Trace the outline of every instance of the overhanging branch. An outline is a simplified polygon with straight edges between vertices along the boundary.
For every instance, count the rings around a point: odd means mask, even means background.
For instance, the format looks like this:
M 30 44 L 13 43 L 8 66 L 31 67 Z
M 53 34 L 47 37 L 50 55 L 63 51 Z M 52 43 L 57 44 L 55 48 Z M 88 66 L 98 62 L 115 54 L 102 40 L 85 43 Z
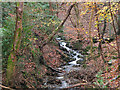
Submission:
M 57 33 L 57 31 L 58 33 L 68 18 L 73 7 L 74 7 L 75 3 L 73 4 L 69 7 L 69 8 L 67 12 L 67 14 L 65 18 L 61 23 L 53 32 L 53 33 L 48 36 L 47 40 L 45 40 L 43 44 L 42 44 L 40 48 L 44 47 L 46 44 L 50 42 Z

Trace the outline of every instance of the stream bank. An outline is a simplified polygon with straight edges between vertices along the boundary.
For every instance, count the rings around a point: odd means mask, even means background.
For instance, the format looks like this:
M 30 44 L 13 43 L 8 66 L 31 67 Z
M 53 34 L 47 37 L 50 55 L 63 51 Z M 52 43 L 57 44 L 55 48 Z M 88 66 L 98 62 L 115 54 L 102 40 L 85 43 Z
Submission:
M 68 60 L 67 59 L 66 64 L 64 64 L 57 68 L 58 71 L 61 71 L 59 72 L 51 72 L 51 74 L 48 74 L 47 77 L 43 77 L 46 78 L 44 82 L 44 84 L 46 87 L 55 88 L 66 88 L 72 86 L 74 84 L 82 82 L 87 82 L 84 80 L 88 79 L 86 80 L 90 81 L 94 79 L 94 73 L 97 73 L 95 72 L 91 72 L 90 68 L 84 68 L 82 64 L 85 62 L 85 55 L 82 55 L 79 50 L 73 50 L 71 45 L 60 38 L 56 38 L 56 40 L 57 40 L 61 50 L 63 50 L 64 54 L 65 54 L 69 57 L 67 58 Z

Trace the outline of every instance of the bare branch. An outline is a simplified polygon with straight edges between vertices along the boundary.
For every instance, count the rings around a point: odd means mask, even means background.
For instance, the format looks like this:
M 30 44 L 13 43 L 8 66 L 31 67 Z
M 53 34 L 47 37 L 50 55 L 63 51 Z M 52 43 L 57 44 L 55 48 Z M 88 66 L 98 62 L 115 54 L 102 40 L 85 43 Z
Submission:
M 3 86 L 5 85 L 0 84 L 0 87 L 3 88 L 11 90 L 16 90 L 9 87 Z
M 67 14 L 65 18 L 61 23 L 53 32 L 49 37 L 48 35 L 47 41 L 46 39 L 42 45 L 41 45 L 40 49 L 46 45 L 46 44 L 50 42 L 57 33 L 58 32 L 59 32 L 66 21 L 70 14 L 73 7 L 74 7 L 75 3 L 73 4 L 69 7 L 69 8 L 67 12 Z

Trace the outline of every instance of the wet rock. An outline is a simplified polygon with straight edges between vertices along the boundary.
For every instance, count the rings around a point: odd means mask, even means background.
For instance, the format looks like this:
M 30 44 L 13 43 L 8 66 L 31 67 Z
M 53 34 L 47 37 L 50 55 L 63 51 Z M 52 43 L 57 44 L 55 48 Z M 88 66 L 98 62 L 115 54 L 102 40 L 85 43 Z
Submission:
M 77 55 L 78 58 L 82 58 L 82 56 L 81 55 Z
M 66 46 L 70 48 L 72 48 L 72 45 L 69 44 L 71 43 L 67 42 Z
M 75 54 L 74 51 L 70 51 L 69 50 L 70 54 L 74 55 Z
M 63 57 L 64 61 L 69 62 L 70 58 L 71 57 L 65 57 L 64 59 Z
M 80 64 L 78 65 L 73 65 L 73 67 L 79 67 L 79 69 L 81 65 Z
M 66 45 L 68 48 L 70 46 L 68 42 L 67 41 Z
M 75 54 L 77 53 L 73 53 L 73 56 L 77 55 Z
M 83 61 L 79 60 L 78 59 L 77 64 L 82 64 L 82 62 Z
M 62 47 L 60 47 L 58 48 L 64 51 L 66 51 L 68 50 Z
M 46 75 L 49 76 L 57 76 L 57 73 L 55 72 L 47 72 Z
M 57 79 L 54 77 L 49 77 L 47 83 L 50 84 L 61 84 L 61 81 Z

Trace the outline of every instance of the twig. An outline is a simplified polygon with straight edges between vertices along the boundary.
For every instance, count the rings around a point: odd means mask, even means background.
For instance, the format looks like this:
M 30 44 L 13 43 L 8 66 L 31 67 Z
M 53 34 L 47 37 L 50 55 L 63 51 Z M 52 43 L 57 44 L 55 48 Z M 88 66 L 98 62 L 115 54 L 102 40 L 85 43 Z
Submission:
M 5 85 L 0 84 L 0 87 L 11 90 L 16 90 L 9 87 L 3 86 Z
M 109 45 L 113 48 L 115 48 L 116 52 L 117 51 L 119 50 L 115 47 L 114 47 L 113 46 L 108 43 L 107 44 Z
M 97 85 L 89 83 L 78 83 L 71 86 L 65 88 L 71 88 L 83 85 L 89 85 L 99 87 Z
M 31 83 L 24 78 L 24 80 L 31 86 L 28 88 L 35 88 Z
M 117 50 L 118 54 L 118 64 L 120 64 L 120 59 L 119 61 L 120 57 L 120 50 L 119 43 L 119 39 L 117 35 L 117 31 L 116 30 L 114 21 L 113 16 L 113 14 L 111 10 L 111 3 L 109 1 L 110 12 L 111 14 L 112 24 L 115 34 L 116 39 L 116 43 L 118 51 Z
M 76 26 L 72 20 L 72 17 L 69 16 L 69 18 L 71 22 L 72 26 L 76 28 Z
M 119 78 L 120 78 L 120 73 L 119 75 L 110 80 L 103 85 L 105 86 L 109 84 L 109 83 Z

